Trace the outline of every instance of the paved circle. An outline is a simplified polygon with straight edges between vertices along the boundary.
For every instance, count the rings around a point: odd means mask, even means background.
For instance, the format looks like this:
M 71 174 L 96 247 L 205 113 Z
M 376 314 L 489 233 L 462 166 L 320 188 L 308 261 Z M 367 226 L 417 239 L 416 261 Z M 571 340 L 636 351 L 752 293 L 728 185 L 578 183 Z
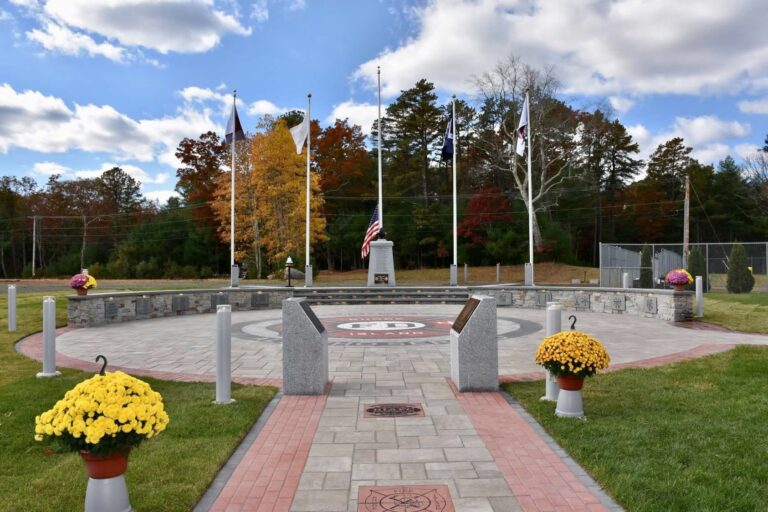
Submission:
M 425 345 L 448 344 L 450 331 L 455 318 L 446 316 L 380 315 L 362 315 L 358 316 L 323 317 L 320 319 L 328 333 L 329 344 L 336 345 L 376 346 L 399 345 Z M 261 341 L 272 341 L 277 343 L 281 342 L 282 322 L 278 319 L 268 319 L 256 322 L 242 322 L 233 325 L 233 330 L 239 337 Z M 515 318 L 507 318 L 498 316 L 498 333 L 500 338 L 514 338 L 541 329 L 541 325 L 537 323 Z

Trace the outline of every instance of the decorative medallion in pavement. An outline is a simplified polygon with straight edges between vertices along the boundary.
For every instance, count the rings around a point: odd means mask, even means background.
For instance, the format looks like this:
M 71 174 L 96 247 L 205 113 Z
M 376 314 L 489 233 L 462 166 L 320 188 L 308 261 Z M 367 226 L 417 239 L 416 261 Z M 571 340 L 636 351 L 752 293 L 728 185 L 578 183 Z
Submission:
M 387 417 L 424 417 L 425 415 L 422 404 L 417 403 L 391 403 L 387 404 L 364 404 L 364 418 Z
M 437 316 L 368 315 L 339 317 L 319 318 L 327 331 L 330 345 L 380 346 L 392 345 L 429 345 L 448 344 L 451 327 L 455 321 L 455 317 Z M 275 342 L 281 342 L 282 323 L 280 319 L 271 319 L 257 322 L 246 322 L 233 325 L 233 335 L 243 338 Z M 541 329 L 541 325 L 534 322 L 498 317 L 498 330 L 500 338 L 510 338 L 520 336 Z
M 358 494 L 358 512 L 456 512 L 447 485 L 415 485 L 413 486 L 360 486 Z

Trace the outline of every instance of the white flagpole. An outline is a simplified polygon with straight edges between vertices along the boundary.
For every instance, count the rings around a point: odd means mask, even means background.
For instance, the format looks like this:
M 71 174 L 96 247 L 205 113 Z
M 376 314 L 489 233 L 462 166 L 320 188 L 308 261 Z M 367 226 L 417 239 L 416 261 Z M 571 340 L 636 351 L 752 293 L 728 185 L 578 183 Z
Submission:
M 533 285 L 533 266 L 534 262 L 533 227 L 533 219 L 532 190 L 532 161 L 531 157 L 532 153 L 532 126 L 531 119 L 532 117 L 530 107 L 529 91 L 527 89 L 526 94 L 526 102 L 528 114 L 528 124 L 526 128 L 527 144 L 528 190 L 528 206 L 529 228 L 529 261 L 531 268 L 531 285 Z
M 234 267 L 235 263 L 235 180 L 235 157 L 236 135 L 236 121 L 235 117 L 236 105 L 236 89 L 233 92 L 233 102 L 232 121 L 233 119 L 231 150 L 231 200 L 230 233 L 230 237 L 231 267 Z M 234 276 L 231 274 L 231 285 L 234 286 Z
M 378 212 L 380 232 L 384 230 L 383 215 L 382 183 L 382 158 L 381 127 L 381 91 L 380 70 L 380 66 L 377 66 L 378 84 L 378 123 L 377 128 L 378 134 Z
M 310 114 L 311 102 L 311 93 L 308 93 L 308 105 L 306 114 L 307 128 L 307 155 L 306 190 L 306 226 L 305 237 L 306 241 L 305 254 L 305 267 L 310 266 L 310 185 L 310 156 L 311 124 L 311 118 Z
M 455 95 L 452 95 L 452 118 L 453 154 L 453 163 L 452 161 L 453 174 L 452 178 L 453 184 L 453 262 L 454 266 L 457 266 L 457 186 L 457 163 L 458 141 L 458 136 L 456 128 Z

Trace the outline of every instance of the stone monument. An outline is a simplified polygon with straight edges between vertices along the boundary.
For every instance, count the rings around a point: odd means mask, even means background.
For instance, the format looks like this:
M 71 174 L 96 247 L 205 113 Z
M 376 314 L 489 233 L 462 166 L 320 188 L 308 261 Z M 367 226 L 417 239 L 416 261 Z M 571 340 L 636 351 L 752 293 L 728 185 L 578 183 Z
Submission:
M 328 377 L 328 337 L 326 329 L 303 298 L 291 298 L 282 301 L 283 385 L 283 392 L 287 395 L 320 395 L 324 393 Z
M 396 286 L 393 252 L 393 242 L 385 239 L 385 234 L 383 231 L 379 233 L 379 239 L 370 243 L 370 254 L 367 285 L 369 287 L 392 287 Z
M 494 391 L 498 390 L 499 373 L 498 368 L 498 355 L 496 299 L 490 296 L 473 295 L 467 302 L 451 328 L 450 335 L 450 346 L 451 378 L 459 391 Z

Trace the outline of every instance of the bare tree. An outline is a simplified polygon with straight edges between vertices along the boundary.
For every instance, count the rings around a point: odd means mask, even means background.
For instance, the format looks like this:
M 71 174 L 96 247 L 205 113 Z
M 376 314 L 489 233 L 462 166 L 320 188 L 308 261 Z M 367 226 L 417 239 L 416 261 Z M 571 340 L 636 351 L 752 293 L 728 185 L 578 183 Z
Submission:
M 575 141 L 576 120 L 572 110 L 554 97 L 559 85 L 552 67 L 540 71 L 523 62 L 517 57 L 511 56 L 506 60 L 498 63 L 493 70 L 474 78 L 481 110 L 479 125 L 478 147 L 486 156 L 491 174 L 511 176 L 512 181 L 497 179 L 497 184 L 507 191 L 515 191 L 528 210 L 533 209 L 534 246 L 541 247 L 542 239 L 537 214 L 556 204 L 561 185 L 571 177 L 571 156 Z M 527 188 L 529 179 L 526 158 L 519 158 L 515 150 L 517 138 L 517 128 L 526 90 L 530 91 L 530 116 L 532 128 L 528 150 L 532 151 L 532 181 L 533 189 L 532 204 L 528 204 Z

